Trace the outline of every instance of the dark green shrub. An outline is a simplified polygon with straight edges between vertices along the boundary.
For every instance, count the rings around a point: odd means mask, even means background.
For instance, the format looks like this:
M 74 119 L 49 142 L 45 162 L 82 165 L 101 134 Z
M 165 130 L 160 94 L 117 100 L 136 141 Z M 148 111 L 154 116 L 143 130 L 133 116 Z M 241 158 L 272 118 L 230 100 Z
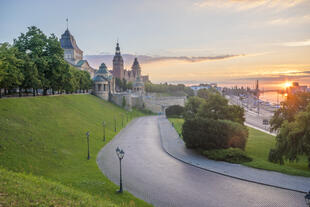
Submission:
M 204 150 L 219 149 L 225 149 L 230 147 L 234 147 L 244 149 L 248 135 L 247 128 L 238 123 L 226 120 L 220 120 L 208 119 L 196 118 L 194 119 L 188 119 L 184 121 L 182 132 L 183 138 L 188 148 L 194 148 L 198 149 L 199 148 Z
M 244 151 L 240 149 L 236 148 L 230 148 L 226 149 L 220 149 L 203 151 L 203 153 L 202 154 L 206 156 L 208 158 L 213 160 L 230 162 L 231 163 L 239 163 L 248 162 L 252 161 L 252 158 L 248 157 Z
M 280 153 L 275 149 L 271 149 L 269 153 L 268 160 L 269 161 L 275 163 L 279 163 L 277 164 L 283 165 L 284 163 L 283 157 L 281 153 Z
M 166 110 L 165 113 L 166 111 L 166 116 L 170 118 L 175 117 L 180 117 L 182 116 L 184 111 L 184 107 L 183 107 L 179 105 L 171 105 L 173 106 L 169 106 Z

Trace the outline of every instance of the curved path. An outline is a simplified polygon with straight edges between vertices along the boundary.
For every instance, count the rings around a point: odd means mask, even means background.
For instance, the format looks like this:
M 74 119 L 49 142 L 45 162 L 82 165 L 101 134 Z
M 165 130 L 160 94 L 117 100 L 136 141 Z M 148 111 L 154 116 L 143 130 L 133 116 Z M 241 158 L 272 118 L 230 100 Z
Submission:
M 289 207 L 305 207 L 304 194 L 262 185 L 239 180 L 210 172 L 184 163 L 175 159 L 170 156 L 162 149 L 158 125 L 158 116 L 139 117 L 133 121 L 99 152 L 97 160 L 98 165 L 105 175 L 115 183 L 119 184 L 119 166 L 118 159 L 115 153 L 116 146 L 120 146 L 125 152 L 125 156 L 123 160 L 123 188 L 136 196 L 156 206 L 200 207 L 204 206 L 209 207 L 231 206 L 246 207 L 252 206 Z

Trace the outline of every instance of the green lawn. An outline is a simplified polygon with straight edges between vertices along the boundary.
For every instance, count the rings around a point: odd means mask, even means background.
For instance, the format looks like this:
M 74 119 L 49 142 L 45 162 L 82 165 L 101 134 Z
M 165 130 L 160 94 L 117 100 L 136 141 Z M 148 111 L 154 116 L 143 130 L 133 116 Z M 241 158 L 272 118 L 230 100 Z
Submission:
M 114 192 L 119 188 L 104 176 L 97 166 L 96 161 L 97 154 L 102 147 L 117 134 L 121 127 L 122 114 L 126 113 L 123 109 L 112 104 L 90 95 L 66 95 L 64 96 L 25 98 L 20 98 L 0 99 L 0 166 L 8 170 L 27 174 L 31 173 L 34 176 L 40 176 L 49 181 L 60 183 L 82 193 L 86 193 L 91 196 L 95 196 L 119 206 L 150 206 L 150 205 L 126 192 L 120 195 Z M 86 132 L 90 130 L 90 147 L 91 159 L 87 160 L 87 151 Z M 103 132 L 102 123 L 104 120 L 107 124 L 107 141 L 103 142 Z M 140 112 L 134 111 L 130 113 L 129 117 L 134 117 L 144 115 Z M 117 133 L 114 132 L 114 116 L 116 117 L 117 123 Z M 124 122 L 124 126 L 127 120 L 125 115 Z
M 173 125 L 176 130 L 182 139 L 182 126 L 184 122 L 184 119 L 178 118 L 169 118 L 169 120 L 172 124 L 173 122 Z
M 310 170 L 307 165 L 308 165 L 307 158 L 306 156 L 299 156 L 299 162 L 287 162 L 283 165 L 275 164 L 268 161 L 269 150 L 275 146 L 275 137 L 255 129 L 249 127 L 249 136 L 245 150 L 248 155 L 253 158 L 253 161 L 242 164 L 252 167 L 280 172 L 293 175 L 305 176 L 310 177 Z
M 306 156 L 299 156 L 299 162 L 292 162 L 294 163 L 287 162 L 283 165 L 281 165 L 269 162 L 268 159 L 269 150 L 275 146 L 275 137 L 266 133 L 260 131 L 249 127 L 249 136 L 246 147 L 245 151 L 247 155 L 251 157 L 254 161 L 243 163 L 241 164 L 252 167 L 280 172 L 293 175 L 303 176 L 310 177 L 310 170 L 307 166 L 308 164 Z M 182 124 L 184 123 L 184 119 L 170 118 L 169 119 L 174 125 L 177 131 L 181 134 L 182 128 Z

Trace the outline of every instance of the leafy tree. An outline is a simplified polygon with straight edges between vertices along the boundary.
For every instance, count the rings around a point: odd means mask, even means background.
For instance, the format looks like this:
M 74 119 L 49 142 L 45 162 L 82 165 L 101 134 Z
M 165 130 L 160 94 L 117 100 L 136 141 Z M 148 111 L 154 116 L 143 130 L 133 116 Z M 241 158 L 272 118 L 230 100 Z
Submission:
M 294 94 L 289 94 L 287 97 L 286 101 L 285 101 L 281 103 L 281 107 L 276 111 L 274 115 L 270 121 L 271 129 L 272 131 L 276 131 L 281 128 L 282 124 L 286 120 L 289 122 L 294 121 L 295 117 L 295 114 L 305 109 L 307 105 L 310 101 L 310 93 L 308 92 L 302 92 Z
M 1 76 L 0 88 L 4 88 L 5 90 L 5 94 L 7 89 L 12 89 L 17 88 L 21 85 L 23 80 L 24 80 L 24 77 L 20 69 L 23 63 L 23 60 L 19 59 L 16 55 L 18 52 L 16 48 L 15 47 L 11 47 L 8 43 L 5 43 L 0 45 L 0 58 L 1 62 L 0 66 Z
M 33 90 L 33 94 L 35 97 L 35 93 L 36 89 L 40 88 L 41 84 L 41 80 L 40 82 L 38 71 L 37 68 L 35 64 L 26 53 L 20 52 L 18 52 L 19 59 L 23 59 L 23 63 L 20 67 L 22 73 L 24 77 L 24 78 L 20 87 L 26 90 L 32 88 Z
M 308 166 L 310 169 L 310 103 L 309 103 L 304 111 L 300 111 L 294 116 L 293 121 L 289 122 L 287 119 L 283 121 L 279 132 L 276 138 L 276 149 L 273 149 L 270 153 L 269 160 L 274 162 L 278 162 L 283 165 L 283 158 L 290 161 L 298 161 L 298 155 L 302 155 L 304 154 L 308 156 Z M 277 156 L 272 156 L 273 154 L 277 154 Z
M 122 102 L 122 107 L 125 108 L 126 104 L 126 100 L 124 96 L 123 95 Z
M 127 89 L 128 89 L 132 90 L 133 88 L 133 83 L 132 82 L 128 82 L 127 85 Z
M 205 100 L 199 97 L 195 96 L 191 97 L 190 96 L 185 105 L 184 114 L 185 119 L 188 119 L 195 118 L 197 114 L 199 108 L 201 104 L 205 102 Z
M 244 113 L 245 113 L 243 108 L 241 106 L 233 105 L 229 105 L 226 107 L 228 107 L 226 119 L 229 120 L 236 122 L 238 122 L 238 123 L 243 125 L 245 121 Z
M 207 100 L 203 103 L 200 106 L 198 110 L 198 116 L 207 118 L 216 119 L 227 119 L 228 107 L 228 101 L 222 96 L 218 94 L 214 93 L 210 93 L 208 96 Z
M 19 51 L 24 53 L 28 53 L 30 58 L 37 68 L 41 85 L 44 90 L 44 94 L 46 94 L 46 90 L 50 87 L 50 82 L 48 79 L 50 72 L 49 73 L 48 58 L 48 53 L 47 49 L 48 45 L 47 38 L 46 36 L 41 30 L 34 26 L 30 26 L 32 27 L 28 27 L 28 30 L 26 34 L 22 34 L 16 39 L 14 39 L 14 46 L 18 48 Z
M 210 95 L 215 94 L 221 95 L 220 94 L 217 90 L 213 88 L 207 89 L 204 88 L 199 90 L 198 89 L 197 96 L 201 98 L 208 99 Z

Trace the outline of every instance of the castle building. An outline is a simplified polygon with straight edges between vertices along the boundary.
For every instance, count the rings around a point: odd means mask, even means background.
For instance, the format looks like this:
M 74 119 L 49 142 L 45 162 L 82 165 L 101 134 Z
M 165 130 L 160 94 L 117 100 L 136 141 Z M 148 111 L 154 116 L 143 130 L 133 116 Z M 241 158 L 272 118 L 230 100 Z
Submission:
M 119 43 L 117 43 L 116 48 L 115 55 L 113 59 L 113 68 L 112 72 L 114 77 L 117 78 L 119 78 L 121 80 L 125 79 L 127 82 L 131 82 L 134 84 L 138 79 L 139 76 L 139 81 L 145 82 L 149 80 L 149 77 L 147 76 L 142 76 L 141 73 L 141 68 L 137 58 L 135 58 L 133 64 L 131 68 L 131 70 L 128 70 L 124 69 L 124 63 L 120 50 Z
M 67 28 L 66 30 L 61 36 L 60 42 L 61 46 L 64 50 L 64 58 L 68 63 L 77 68 L 84 71 L 88 71 L 89 72 L 91 77 L 93 78 L 96 70 L 90 66 L 87 60 L 83 60 L 83 52 L 77 45 L 75 40 L 73 36 Z

